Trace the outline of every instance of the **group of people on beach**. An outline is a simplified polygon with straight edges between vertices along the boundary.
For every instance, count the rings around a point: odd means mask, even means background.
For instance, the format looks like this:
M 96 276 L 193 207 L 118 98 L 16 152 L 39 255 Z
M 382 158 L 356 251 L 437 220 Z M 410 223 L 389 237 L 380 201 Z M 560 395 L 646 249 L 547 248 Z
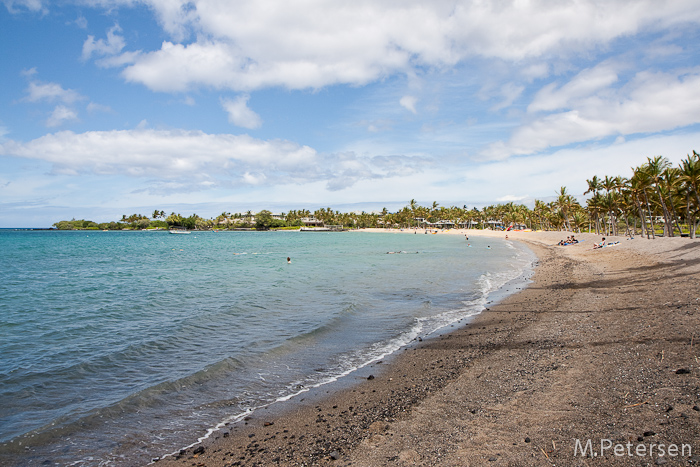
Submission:
M 572 235 L 569 237 L 568 235 L 566 240 L 562 240 L 556 245 L 563 246 L 570 245 L 579 243 L 579 241 Z
M 572 245 L 580 242 L 572 235 L 566 238 L 566 240 L 562 240 L 556 244 L 559 246 L 563 246 Z M 618 244 L 620 242 L 606 242 L 606 238 L 604 236 L 601 241 L 593 244 L 593 248 L 596 249 Z

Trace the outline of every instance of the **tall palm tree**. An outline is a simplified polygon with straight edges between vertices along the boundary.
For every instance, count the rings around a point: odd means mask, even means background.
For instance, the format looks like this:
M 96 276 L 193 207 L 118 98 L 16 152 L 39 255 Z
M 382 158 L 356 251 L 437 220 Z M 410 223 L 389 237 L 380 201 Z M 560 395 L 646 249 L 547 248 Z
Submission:
M 652 211 L 647 191 L 652 185 L 651 178 L 646 170 L 644 165 L 640 166 L 641 167 L 632 168 L 633 174 L 630 183 L 634 190 L 638 191 L 639 202 L 644 204 L 646 210 L 642 216 L 642 222 L 643 228 L 645 231 L 648 239 L 651 231 L 651 237 L 655 239 L 655 231 L 653 211 Z M 650 223 L 650 228 L 646 226 L 646 221 L 647 215 Z
M 603 196 L 598 192 L 596 192 L 593 197 L 586 200 L 587 205 L 587 209 L 589 213 L 589 217 L 595 217 L 595 230 L 596 234 L 600 234 L 600 214 L 603 209 Z
M 588 189 L 582 194 L 586 195 L 592 192 L 594 200 L 597 196 L 602 188 L 601 180 L 596 175 L 591 179 L 586 180 L 588 185 Z M 588 210 L 595 215 L 596 227 L 596 232 L 598 235 L 600 228 L 600 211 L 597 209 L 593 210 Z M 599 207 L 596 202 L 591 203 L 587 203 L 589 207 L 594 206 Z
M 690 237 L 695 239 L 695 214 L 700 208 L 700 155 L 694 150 L 692 156 L 688 155 L 686 159 L 681 160 L 679 172 L 679 179 L 685 188 L 686 196 L 686 217 L 688 221 L 690 232 Z M 695 206 L 691 206 L 694 199 Z
M 610 194 L 614 191 L 617 184 L 615 177 L 605 176 L 601 184 L 603 189 L 605 190 L 605 199 L 604 203 L 607 209 L 608 217 L 608 235 L 616 235 L 616 228 L 617 220 L 615 215 L 616 207 L 616 199 Z
M 567 191 L 566 187 L 562 186 L 559 191 L 557 199 L 555 203 L 556 207 L 560 210 L 561 214 L 561 219 L 563 222 L 564 227 L 568 230 L 571 230 L 568 215 L 571 209 L 573 202 L 573 198 Z
M 675 206 L 676 202 L 674 201 L 679 197 L 677 195 L 681 185 L 680 174 L 680 169 L 673 167 L 668 167 L 662 174 L 662 180 L 665 192 L 667 193 L 668 199 L 667 197 L 670 217 L 673 223 L 670 227 L 671 231 L 674 223 L 680 236 L 682 232 L 680 224 Z
M 693 155 L 688 155 L 686 159 L 681 160 L 680 176 L 681 180 L 695 196 L 699 208 L 700 206 L 700 155 L 693 150 Z
M 648 162 L 644 167 L 651 180 L 652 184 L 656 191 L 662 210 L 664 218 L 664 236 L 673 236 L 671 217 L 665 201 L 663 191 L 662 193 L 663 177 L 662 179 L 664 171 L 670 167 L 671 165 L 667 158 L 660 156 L 656 156 L 652 158 L 650 157 L 647 158 Z
M 534 212 L 539 222 L 541 230 L 545 230 L 545 222 L 547 206 L 543 201 L 539 200 L 535 200 Z

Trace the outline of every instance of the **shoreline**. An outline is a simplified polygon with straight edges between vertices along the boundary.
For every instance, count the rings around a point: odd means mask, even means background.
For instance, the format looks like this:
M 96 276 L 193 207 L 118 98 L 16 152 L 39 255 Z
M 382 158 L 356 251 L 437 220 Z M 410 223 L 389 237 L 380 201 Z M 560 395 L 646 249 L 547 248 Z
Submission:
M 574 439 L 591 440 L 598 448 L 602 439 L 648 447 L 650 443 L 692 447 L 692 457 L 700 455 L 700 383 L 695 340 L 700 340 L 698 280 L 700 276 L 700 243 L 689 239 L 622 240 L 613 248 L 593 250 L 591 245 L 601 237 L 590 234 L 577 235 L 584 242 L 566 247 L 553 247 L 567 232 L 502 232 L 466 230 L 450 233 L 498 237 L 524 242 L 540 258 L 530 285 L 477 315 L 468 325 L 444 332 L 396 352 L 386 363 L 374 363 L 351 375 L 347 387 L 332 391 L 322 386 L 317 393 L 286 400 L 284 408 L 258 411 L 243 423 L 229 425 L 201 445 L 158 461 L 156 465 L 346 465 L 351 466 L 410 465 L 544 465 L 606 465 L 603 458 L 585 459 L 575 456 Z M 616 465 L 642 465 L 659 461 L 657 456 L 615 457 Z M 669 455 L 660 460 L 687 463 L 689 458 Z

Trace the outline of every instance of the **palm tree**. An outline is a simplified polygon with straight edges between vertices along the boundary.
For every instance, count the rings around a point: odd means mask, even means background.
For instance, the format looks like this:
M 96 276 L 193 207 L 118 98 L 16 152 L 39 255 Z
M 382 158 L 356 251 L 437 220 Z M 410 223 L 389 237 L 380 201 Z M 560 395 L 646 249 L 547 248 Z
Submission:
M 595 217 L 595 230 L 596 234 L 600 234 L 600 214 L 603 209 L 603 196 L 598 192 L 596 192 L 593 197 L 586 200 L 588 210 L 590 214 L 589 217 Z M 590 226 L 589 229 L 590 232 Z
M 642 218 L 642 222 L 643 230 L 646 230 L 647 239 L 649 237 L 649 233 L 651 230 L 651 237 L 655 239 L 655 230 L 653 213 L 649 201 L 647 190 L 652 186 L 651 178 L 643 166 L 632 168 L 633 175 L 629 183 L 638 194 L 640 204 L 643 202 L 646 207 L 646 212 L 643 213 Z M 646 225 L 646 219 L 648 215 L 650 225 L 650 229 Z M 640 209 L 640 215 L 642 210 Z
M 668 205 L 670 208 L 669 214 L 678 231 L 679 235 L 683 234 L 675 207 L 674 199 L 678 198 L 678 193 L 681 184 L 680 175 L 680 169 L 672 167 L 668 167 L 662 174 L 662 180 L 665 188 L 668 194 Z M 672 224 L 668 227 L 672 232 Z
M 596 175 L 592 179 L 586 180 L 588 185 L 588 189 L 583 193 L 585 195 L 590 193 L 594 194 L 592 199 L 596 199 L 602 187 L 601 182 Z M 591 210 L 591 214 L 595 214 L 596 224 L 596 233 L 599 234 L 600 226 L 599 209 Z M 590 203 L 586 202 L 589 206 L 596 205 L 596 202 Z
M 663 213 L 664 219 L 664 236 L 673 236 L 671 218 L 662 192 L 663 172 L 671 166 L 670 162 L 664 156 L 656 156 L 653 158 L 647 157 L 648 163 L 644 165 L 645 170 L 649 176 L 658 196 Z
M 605 196 L 604 203 L 607 208 L 609 218 L 608 223 L 608 235 L 616 235 L 616 230 L 617 220 L 615 214 L 616 209 L 617 211 L 616 200 L 612 193 L 615 189 L 617 185 L 616 177 L 605 176 L 602 182 L 602 186 L 605 191 Z
M 681 160 L 680 176 L 681 182 L 687 186 L 689 192 L 694 193 L 698 207 L 700 207 L 700 155 L 693 150 L 693 155 L 688 155 L 686 159 Z
M 695 238 L 696 225 L 695 224 L 695 215 L 700 206 L 700 195 L 699 191 L 700 183 L 700 155 L 693 150 L 693 155 L 688 155 L 686 159 L 681 160 L 681 165 L 679 171 L 679 179 L 683 186 L 686 193 L 686 216 L 689 225 L 690 237 Z M 694 197 L 695 206 L 693 210 L 692 203 Z
M 411 224 L 413 224 L 416 217 L 416 211 L 418 206 L 416 201 L 415 199 L 411 199 L 409 203 L 409 205 L 412 215 L 413 219 L 411 220 Z
M 570 231 L 571 229 L 569 222 L 568 215 L 571 209 L 573 202 L 573 197 L 567 193 L 566 187 L 562 186 L 559 190 L 557 199 L 555 203 L 556 207 L 561 211 L 561 219 L 563 220 L 563 224 L 566 229 Z
M 545 230 L 545 223 L 547 207 L 546 203 L 540 200 L 535 200 L 534 212 L 538 219 L 540 226 L 540 230 Z
M 577 233 L 581 233 L 581 228 L 584 227 L 589 220 L 584 211 L 578 210 L 572 214 L 572 223 L 574 228 Z

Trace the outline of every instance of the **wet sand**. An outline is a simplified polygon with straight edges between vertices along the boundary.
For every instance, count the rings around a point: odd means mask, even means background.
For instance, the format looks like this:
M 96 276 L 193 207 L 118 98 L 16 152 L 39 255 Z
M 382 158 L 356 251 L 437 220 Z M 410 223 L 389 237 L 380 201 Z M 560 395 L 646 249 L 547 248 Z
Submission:
M 554 245 L 568 234 L 559 232 L 508 232 L 509 240 L 524 241 L 539 257 L 532 284 L 488 309 L 467 326 L 453 328 L 398 352 L 394 357 L 351 374 L 344 389 L 325 388 L 253 414 L 247 421 L 226 427 L 204 443 L 157 462 L 157 466 L 259 466 L 278 465 L 394 466 L 665 465 L 698 465 L 700 457 L 700 240 L 680 239 L 607 238 L 620 244 L 598 250 L 591 248 L 601 237 L 589 234 L 575 235 L 584 242 L 566 247 Z M 505 237 L 505 232 L 452 231 L 457 235 Z

